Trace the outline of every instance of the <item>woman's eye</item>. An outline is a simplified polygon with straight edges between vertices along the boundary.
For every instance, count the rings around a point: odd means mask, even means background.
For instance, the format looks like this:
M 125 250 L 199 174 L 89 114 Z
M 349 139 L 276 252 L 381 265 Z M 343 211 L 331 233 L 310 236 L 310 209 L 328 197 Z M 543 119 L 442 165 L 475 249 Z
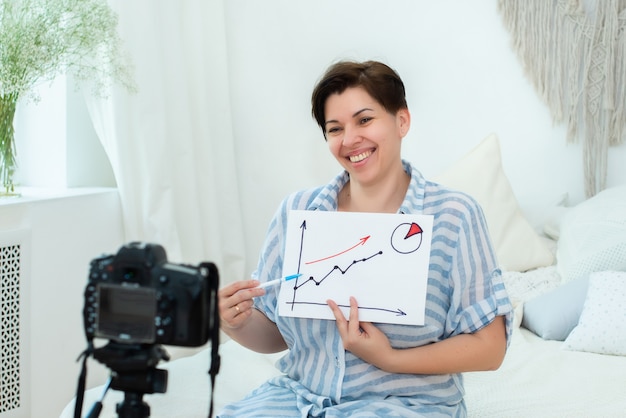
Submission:
M 370 117 L 364 117 L 360 119 L 360 124 L 362 124 L 362 125 L 367 123 L 373 119 Z
M 334 134 L 339 132 L 340 130 L 340 128 L 338 127 L 332 127 L 328 129 L 327 130 L 327 134 Z

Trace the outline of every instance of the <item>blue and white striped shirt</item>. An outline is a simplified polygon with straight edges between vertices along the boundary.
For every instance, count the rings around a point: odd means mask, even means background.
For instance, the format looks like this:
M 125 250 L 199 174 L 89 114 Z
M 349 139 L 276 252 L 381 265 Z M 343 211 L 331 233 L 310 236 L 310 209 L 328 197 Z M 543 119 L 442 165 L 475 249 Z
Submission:
M 228 406 L 220 416 L 315 417 L 398 416 L 403 417 L 466 416 L 462 374 L 424 375 L 386 373 L 365 362 L 344 349 L 334 321 L 278 316 L 277 287 L 270 287 L 264 297 L 256 299 L 256 307 L 278 326 L 289 348 L 286 354 L 276 365 L 285 375 L 272 379 L 241 401 Z M 503 284 L 482 211 L 474 199 L 465 194 L 428 181 L 407 162 L 403 162 L 405 169 L 411 176 L 409 188 L 399 212 L 434 215 L 425 317 L 425 326 L 377 324 L 395 348 L 406 348 L 424 345 L 464 333 L 472 333 L 491 323 L 497 315 L 506 315 L 507 342 L 511 335 L 512 307 Z M 337 211 L 337 195 L 350 178 L 345 171 L 326 186 L 294 193 L 284 199 L 270 225 L 256 274 L 261 281 L 281 276 L 288 214 L 291 209 Z

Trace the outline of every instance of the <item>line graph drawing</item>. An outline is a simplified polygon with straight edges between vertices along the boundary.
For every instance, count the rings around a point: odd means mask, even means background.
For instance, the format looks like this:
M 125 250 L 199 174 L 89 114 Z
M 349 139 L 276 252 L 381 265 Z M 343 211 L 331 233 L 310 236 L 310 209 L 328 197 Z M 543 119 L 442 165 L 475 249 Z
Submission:
M 308 278 L 305 282 L 300 284 L 296 284 L 294 287 L 296 290 L 308 283 L 313 281 L 317 285 L 319 285 L 325 280 L 334 272 L 338 270 L 342 274 L 346 274 L 349 269 L 356 264 L 360 262 L 365 262 L 376 256 L 384 254 L 382 251 L 379 251 L 374 254 L 370 256 L 363 258 L 359 260 L 354 260 L 344 269 L 337 265 L 334 265 L 332 269 L 318 281 L 312 276 Z
M 283 267 L 283 272 L 302 274 L 297 279 L 282 283 L 279 294 L 279 314 L 286 316 L 335 319 L 327 304 L 328 299 L 335 300 L 347 317 L 349 312 L 349 297 L 354 296 L 359 304 L 359 318 L 365 321 L 423 325 L 433 216 L 425 215 L 381 214 L 316 211 L 291 211 L 289 215 Z

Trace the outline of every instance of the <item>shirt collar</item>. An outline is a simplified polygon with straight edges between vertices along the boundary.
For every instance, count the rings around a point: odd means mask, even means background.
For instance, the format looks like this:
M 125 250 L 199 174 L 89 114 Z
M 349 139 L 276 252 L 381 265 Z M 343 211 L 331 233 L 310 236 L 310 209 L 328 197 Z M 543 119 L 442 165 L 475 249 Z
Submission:
M 406 194 L 402 204 L 397 213 L 419 213 L 423 211 L 424 194 L 426 181 L 419 171 L 413 167 L 408 161 L 402 160 L 403 167 L 410 176 L 410 183 Z M 344 170 L 333 179 L 325 186 L 323 186 L 317 196 L 308 207 L 307 210 L 316 210 L 337 211 L 337 200 L 339 192 L 349 180 L 349 176 L 348 172 Z
M 425 192 L 426 180 L 420 172 L 407 161 L 403 160 L 402 162 L 405 170 L 410 176 L 410 183 L 403 202 L 399 209 L 398 213 L 423 213 Z

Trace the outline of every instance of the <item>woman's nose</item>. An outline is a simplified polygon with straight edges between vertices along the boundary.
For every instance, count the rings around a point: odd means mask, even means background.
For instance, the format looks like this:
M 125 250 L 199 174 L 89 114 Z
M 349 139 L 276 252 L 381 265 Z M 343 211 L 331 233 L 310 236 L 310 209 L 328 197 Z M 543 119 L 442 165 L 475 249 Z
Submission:
M 352 126 L 345 126 L 344 129 L 344 134 L 342 144 L 345 146 L 350 146 L 361 141 L 362 139 L 361 135 L 359 131 L 356 127 Z

